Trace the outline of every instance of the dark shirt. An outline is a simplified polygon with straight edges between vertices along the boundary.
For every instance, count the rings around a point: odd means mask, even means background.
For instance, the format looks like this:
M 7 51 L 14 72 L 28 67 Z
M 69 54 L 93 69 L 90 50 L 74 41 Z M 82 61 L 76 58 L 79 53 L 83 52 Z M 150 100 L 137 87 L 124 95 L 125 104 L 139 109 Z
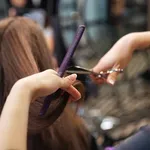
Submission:
M 114 146 L 114 150 L 150 150 L 150 126 L 146 126 L 144 127 L 143 127 L 134 135 L 127 139 L 122 143 L 119 145 L 115 147 Z

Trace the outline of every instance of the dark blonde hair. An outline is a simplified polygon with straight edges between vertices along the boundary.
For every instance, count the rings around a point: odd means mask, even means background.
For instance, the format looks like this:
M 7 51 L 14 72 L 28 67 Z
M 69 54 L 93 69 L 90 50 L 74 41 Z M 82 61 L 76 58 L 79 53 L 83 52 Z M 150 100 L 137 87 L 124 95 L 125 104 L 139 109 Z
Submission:
M 51 54 L 48 48 L 44 37 L 40 28 L 36 23 L 29 19 L 21 17 L 17 17 L 13 18 L 9 18 L 5 19 L 0 22 L 0 56 L 1 78 L 1 111 L 7 96 L 14 83 L 18 80 L 22 78 L 51 68 L 53 69 L 52 58 Z M 28 150 L 48 149 L 71 150 L 89 149 L 89 141 L 88 133 L 83 125 L 81 120 L 77 116 L 73 116 L 72 111 L 67 107 L 62 114 L 54 124 L 52 124 L 51 117 L 43 118 L 39 117 L 39 112 L 43 103 L 43 99 L 38 99 L 31 105 L 29 113 L 28 138 Z

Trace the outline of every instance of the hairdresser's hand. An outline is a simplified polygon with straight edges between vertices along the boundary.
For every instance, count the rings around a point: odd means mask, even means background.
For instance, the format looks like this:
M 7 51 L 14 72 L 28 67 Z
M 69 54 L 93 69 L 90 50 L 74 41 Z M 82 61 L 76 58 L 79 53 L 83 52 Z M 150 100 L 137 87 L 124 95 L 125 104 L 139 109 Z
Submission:
M 53 93 L 60 88 L 68 92 L 71 96 L 73 100 L 77 100 L 80 99 L 81 95 L 80 94 L 72 85 L 76 80 L 77 75 L 75 74 L 73 74 L 64 78 L 60 78 L 54 70 L 50 70 L 50 69 L 43 72 L 35 74 L 19 80 L 15 85 L 15 86 L 23 88 L 24 90 L 28 90 L 26 91 L 31 94 L 32 100 L 35 100 L 36 98 L 46 96 Z
M 92 70 L 99 73 L 101 71 L 105 71 L 109 69 L 116 68 L 124 69 L 128 64 L 132 56 L 134 50 L 136 46 L 135 43 L 135 35 L 133 34 L 128 34 L 120 39 L 106 54 L 102 57 L 98 63 Z M 114 73 L 109 74 L 106 80 L 105 81 L 99 78 L 92 77 L 92 79 L 96 82 L 100 84 L 105 82 L 109 83 L 113 85 L 117 79 L 118 73 L 114 72 Z
M 29 109 L 31 101 L 36 100 L 36 98 L 46 96 L 53 93 L 54 92 L 60 88 L 61 88 L 66 91 L 72 96 L 74 100 L 76 100 L 80 98 L 80 93 L 71 85 L 75 82 L 77 75 L 73 74 L 64 78 L 60 78 L 55 71 L 51 70 L 46 70 L 46 71 L 29 76 L 21 79 L 16 82 L 12 88 L 10 93 L 9 94 L 5 103 L 5 105 L 1 114 L 0 125 L 0 137 L 0 149 L 13 149 L 24 150 L 26 149 L 27 137 L 27 130 Z M 15 134 L 15 139 L 14 137 Z

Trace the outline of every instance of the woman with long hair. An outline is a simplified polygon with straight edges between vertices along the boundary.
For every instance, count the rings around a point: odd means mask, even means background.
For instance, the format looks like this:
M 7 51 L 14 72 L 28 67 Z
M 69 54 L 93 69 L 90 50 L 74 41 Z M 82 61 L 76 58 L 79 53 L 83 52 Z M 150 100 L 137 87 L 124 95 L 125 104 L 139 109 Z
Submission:
M 54 70 L 49 69 L 41 73 L 35 74 L 21 79 L 17 81 L 11 90 L 11 91 L 6 101 L 1 115 L 0 124 L 0 149 L 26 149 L 27 145 L 27 130 L 28 114 L 30 103 L 37 99 L 39 97 L 46 96 L 54 92 L 60 88 L 64 89 L 65 90 L 70 93 L 70 89 L 72 94 L 75 98 L 79 98 L 80 94 L 71 86 L 74 82 L 75 81 L 77 76 L 75 74 L 68 76 L 64 78 L 60 78 Z M 15 134 L 15 139 L 14 137 Z
M 0 109 L 2 110 L 8 96 L 13 85 L 19 80 L 23 78 L 37 73 L 42 72 L 48 69 L 53 69 L 53 66 L 51 53 L 48 48 L 44 37 L 40 28 L 36 23 L 29 19 L 21 17 L 14 17 L 5 19 L 0 22 L 0 69 L 0 82 Z M 54 104 L 50 105 L 49 109 L 50 111 L 48 116 L 44 117 L 38 116 L 40 111 L 45 97 L 40 98 L 36 98 L 30 105 L 29 112 L 29 117 L 27 139 L 27 149 L 30 150 L 67 150 L 86 150 L 90 149 L 91 143 L 90 145 L 91 138 L 88 132 L 83 124 L 81 119 L 73 113 L 71 109 L 70 109 L 68 105 L 59 118 L 55 117 L 55 113 L 57 113 L 58 109 L 58 105 L 60 105 L 59 100 L 56 100 Z M 75 99 L 79 98 L 79 94 L 72 86 L 71 89 L 66 89 Z M 38 80 L 33 83 L 37 84 L 43 82 L 37 79 Z M 22 95 L 22 101 L 26 100 L 25 99 L 24 95 Z M 18 124 L 22 120 L 16 119 Z M 17 149 L 14 147 L 10 147 L 10 149 Z M 24 104 L 23 105 L 18 107 L 24 108 Z M 19 136 L 22 136 L 21 132 Z M 44 95 L 38 95 L 41 96 L 46 96 Z M 16 116 L 20 114 L 16 114 Z M 13 133 L 15 134 L 15 130 Z M 13 99 L 12 104 L 13 106 Z

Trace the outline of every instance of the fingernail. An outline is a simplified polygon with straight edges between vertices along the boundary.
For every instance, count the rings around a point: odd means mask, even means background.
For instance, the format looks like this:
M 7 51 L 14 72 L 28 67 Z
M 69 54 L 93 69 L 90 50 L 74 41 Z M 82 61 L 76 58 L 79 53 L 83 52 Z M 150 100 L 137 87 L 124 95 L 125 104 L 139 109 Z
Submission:
M 75 74 L 73 74 L 69 76 L 69 79 L 73 81 L 75 81 L 77 77 L 77 75 Z
M 74 101 L 76 101 L 80 100 L 82 98 L 81 94 L 79 98 Z
M 109 79 L 109 83 L 113 85 L 114 85 L 115 81 L 111 79 Z

